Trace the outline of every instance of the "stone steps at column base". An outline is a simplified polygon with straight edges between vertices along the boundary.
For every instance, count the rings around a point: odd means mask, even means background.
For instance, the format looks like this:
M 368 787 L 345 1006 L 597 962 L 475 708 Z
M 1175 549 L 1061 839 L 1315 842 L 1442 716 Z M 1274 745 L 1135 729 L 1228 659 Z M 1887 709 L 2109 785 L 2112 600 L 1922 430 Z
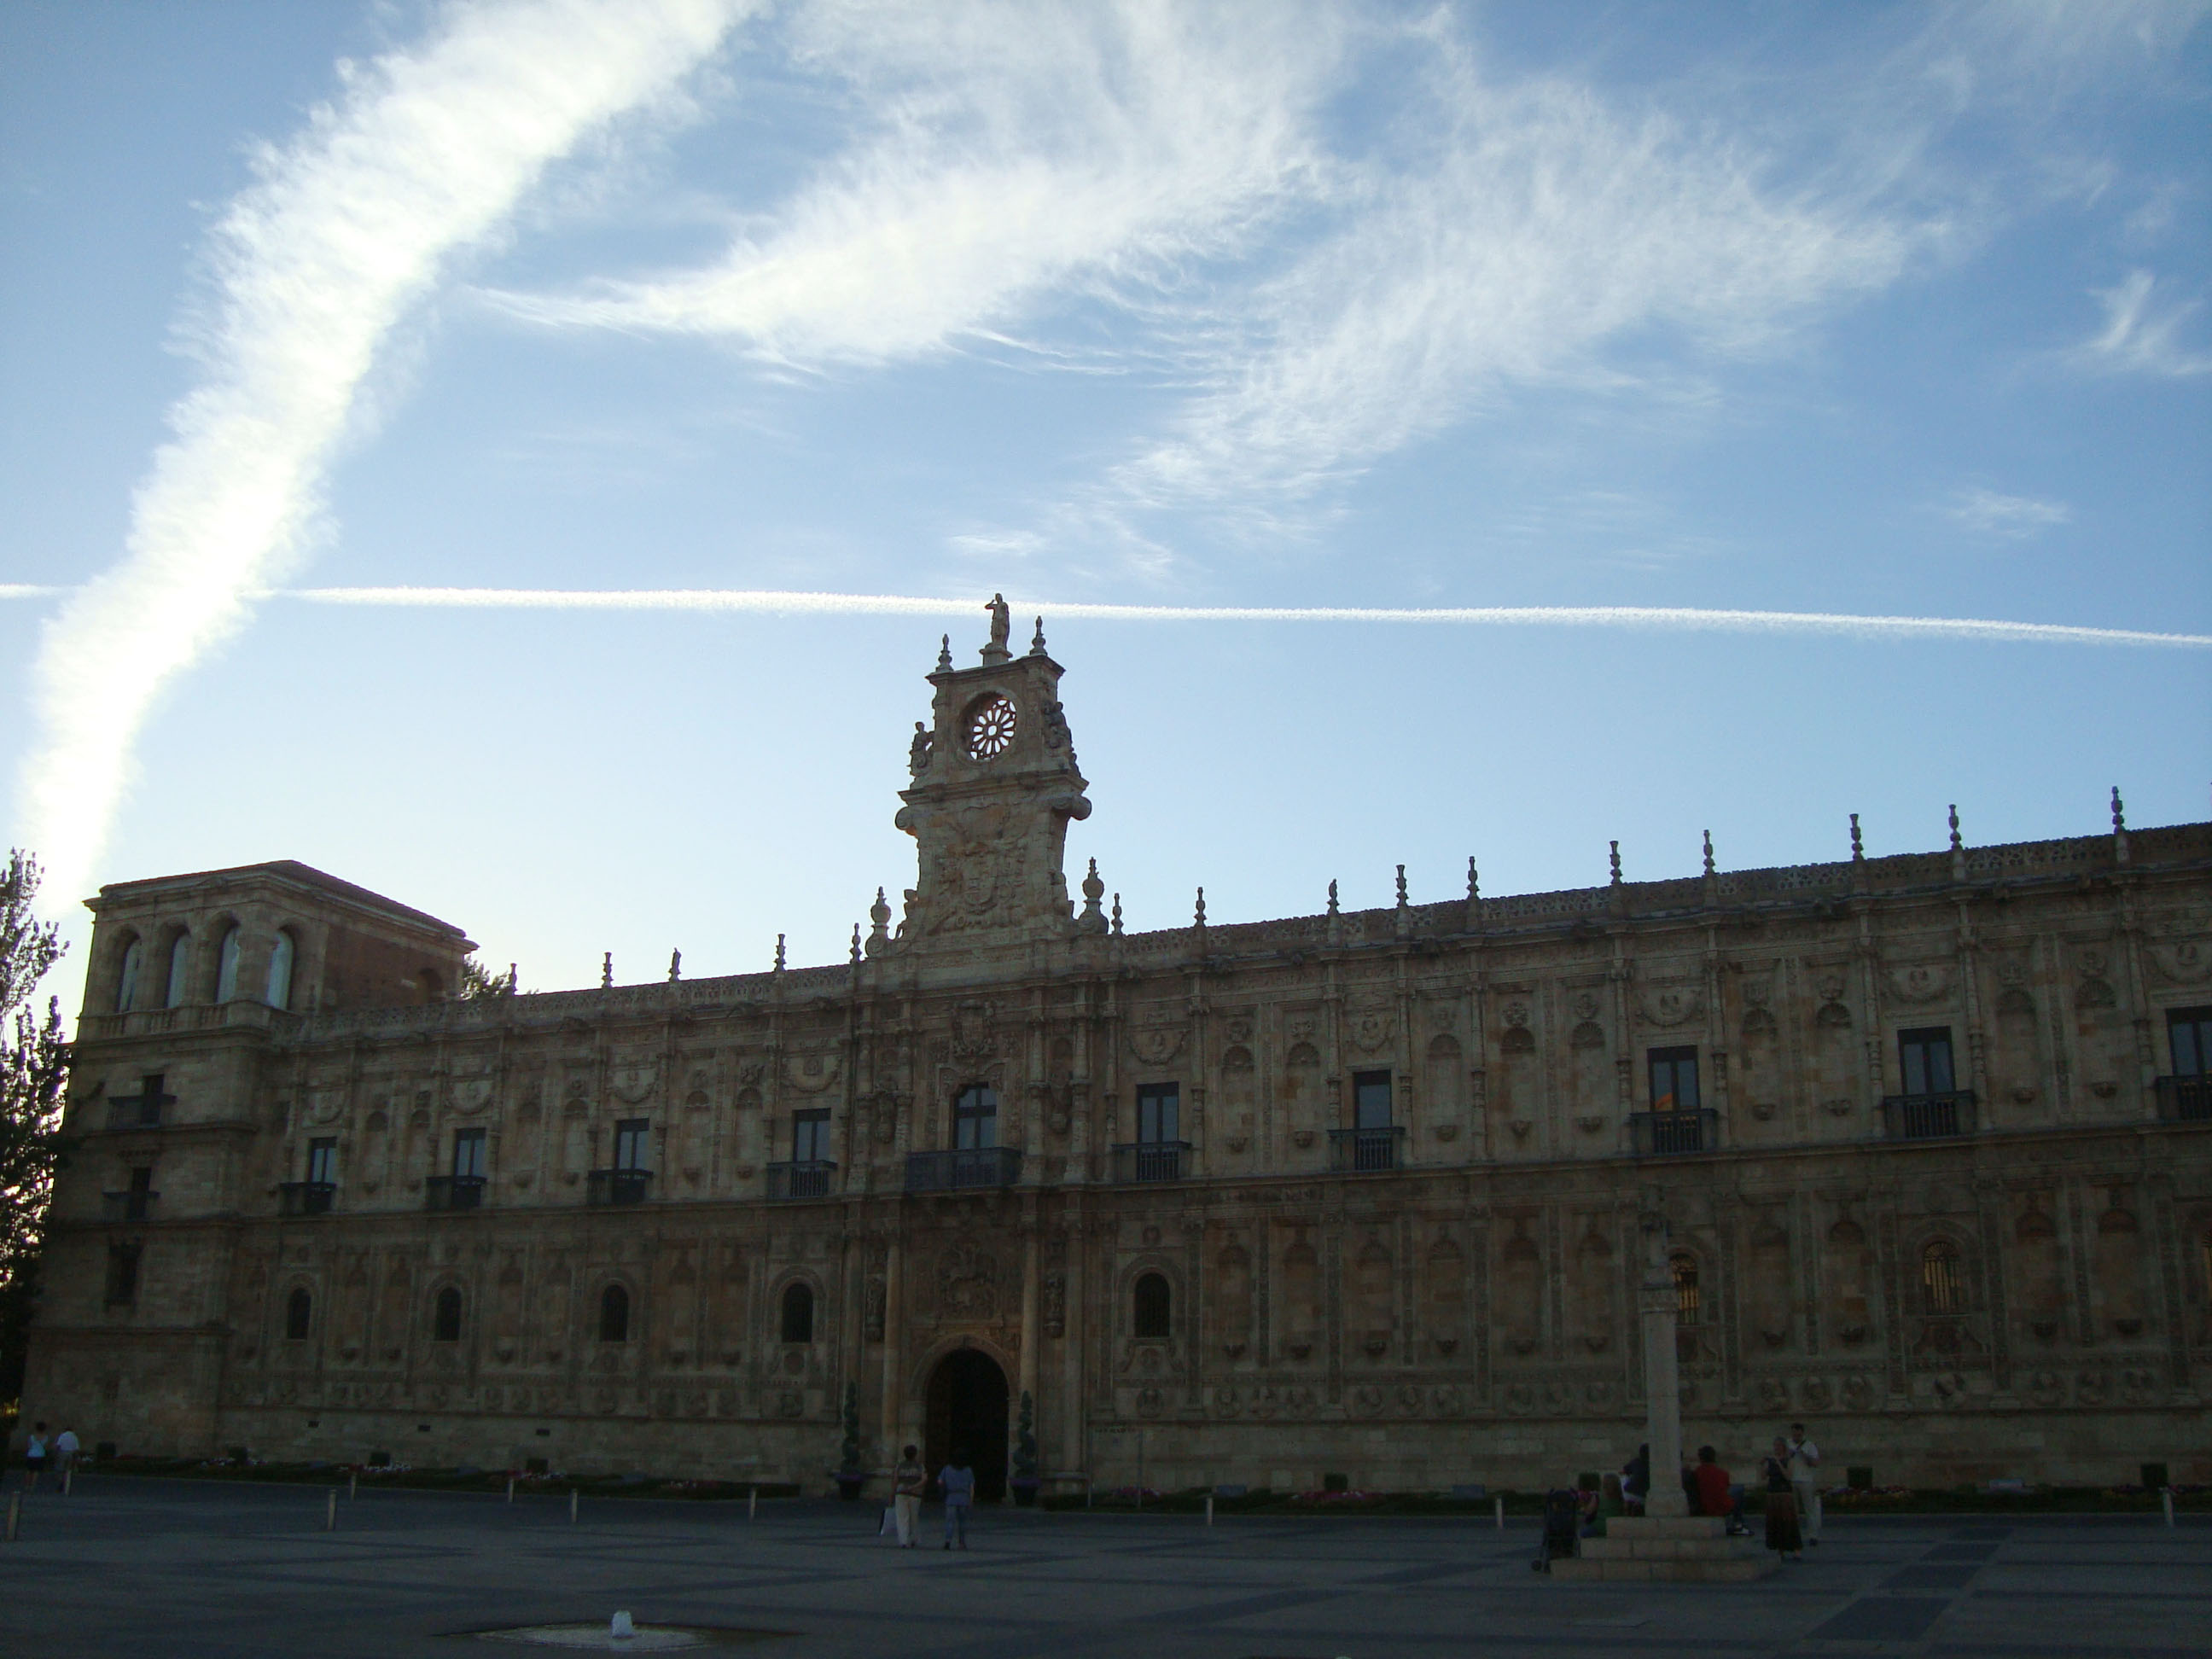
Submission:
M 1549 1565 L 1551 1577 L 1573 1582 L 1686 1582 L 1723 1583 L 1752 1582 L 1779 1571 L 1779 1558 L 1763 1551 L 1757 1556 L 1735 1555 L 1704 1558 L 1577 1558 L 1556 1559 Z

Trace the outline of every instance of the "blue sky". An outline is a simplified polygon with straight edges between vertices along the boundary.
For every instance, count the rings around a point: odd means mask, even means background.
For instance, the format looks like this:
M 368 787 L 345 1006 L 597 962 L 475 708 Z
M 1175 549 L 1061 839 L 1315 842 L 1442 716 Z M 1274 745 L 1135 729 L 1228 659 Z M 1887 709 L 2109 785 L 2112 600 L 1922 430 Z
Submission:
M 694 974 L 838 958 L 875 889 L 912 881 L 912 846 L 890 823 L 940 630 L 971 660 L 987 599 L 1188 609 L 1632 607 L 1979 619 L 2199 636 L 2179 645 L 1774 628 L 1046 616 L 1097 812 L 1072 833 L 1140 927 L 1181 925 L 1201 883 L 1216 921 L 1316 910 L 1333 876 L 1349 906 L 1459 892 L 1472 854 L 1492 893 L 1595 883 L 1615 836 L 1632 878 L 1693 872 L 1706 827 L 1724 867 L 1838 857 L 1855 810 L 1875 852 L 1940 846 L 1952 800 L 1978 843 L 2099 830 L 2116 782 L 2136 823 L 2203 818 L 2212 793 L 2212 262 L 2207 262 L 2212 34 L 2198 6 L 913 6 L 663 0 L 161 7 L 19 2 L 0 16 L 0 583 L 50 590 L 2 601 L 11 831 L 55 866 L 54 911 L 102 881 L 294 856 L 453 919 L 533 987 L 657 977 L 677 945 Z M 293 589 L 759 590 L 945 599 L 965 616 L 328 605 Z

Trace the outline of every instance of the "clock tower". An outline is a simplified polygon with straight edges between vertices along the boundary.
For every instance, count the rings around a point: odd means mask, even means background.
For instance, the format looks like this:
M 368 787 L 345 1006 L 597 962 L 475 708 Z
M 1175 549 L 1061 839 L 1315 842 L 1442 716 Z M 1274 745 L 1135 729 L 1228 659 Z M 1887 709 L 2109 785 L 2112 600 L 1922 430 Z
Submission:
M 917 723 L 909 758 L 912 781 L 894 823 L 918 841 L 919 875 L 895 939 L 884 933 L 888 915 L 879 908 L 870 953 L 941 947 L 987 948 L 1104 929 L 1094 897 L 1076 918 L 1062 868 L 1066 825 L 1091 811 L 1057 689 L 1063 670 L 1046 652 L 1041 617 L 1027 653 L 1016 657 L 1008 647 L 1009 615 L 1004 599 L 994 595 L 989 639 L 975 667 L 954 667 L 948 639 L 929 681 L 934 689 L 932 723 Z

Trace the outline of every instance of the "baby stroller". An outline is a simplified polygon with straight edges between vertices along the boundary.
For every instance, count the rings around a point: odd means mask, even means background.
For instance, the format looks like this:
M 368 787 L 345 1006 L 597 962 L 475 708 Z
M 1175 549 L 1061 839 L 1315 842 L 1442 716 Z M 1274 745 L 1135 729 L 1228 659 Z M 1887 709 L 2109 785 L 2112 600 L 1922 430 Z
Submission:
M 1531 1566 L 1538 1572 L 1548 1572 L 1553 1559 L 1575 1557 L 1581 1513 L 1581 1494 L 1572 1490 L 1559 1489 L 1547 1492 L 1543 1503 L 1541 1534 L 1538 1553 Z

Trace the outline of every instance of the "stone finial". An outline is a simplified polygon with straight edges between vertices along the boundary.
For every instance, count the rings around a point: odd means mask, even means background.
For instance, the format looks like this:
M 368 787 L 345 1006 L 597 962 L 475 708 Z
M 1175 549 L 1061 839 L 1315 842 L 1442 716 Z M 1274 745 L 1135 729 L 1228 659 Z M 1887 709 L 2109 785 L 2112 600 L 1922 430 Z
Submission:
M 1041 615 L 1036 617 L 1032 641 L 1030 644 L 1029 654 L 1041 657 L 1048 653 Z
M 1118 937 L 1123 934 L 1123 922 L 1121 899 L 1116 891 L 1112 896 L 1110 928 L 1113 935 Z
M 786 935 L 780 933 L 777 937 L 774 964 L 774 971 L 780 973 L 786 971 L 787 965 Z
M 1468 898 L 1471 903 L 1478 903 L 1480 898 L 1476 857 L 1470 855 L 1468 861 Z
M 1094 857 L 1089 860 L 1087 872 L 1080 883 L 1085 902 L 1078 925 L 1085 931 L 1096 933 L 1106 930 L 1106 921 L 1100 904 L 1106 888 L 1098 873 L 1097 860 Z
M 1620 843 L 1618 840 L 1612 840 L 1609 844 L 1610 884 L 1616 886 L 1622 884 L 1623 878 L 1621 861 L 1619 850 Z
M 518 976 L 517 963 L 511 962 L 507 977 L 507 991 L 509 995 L 517 994 Z
M 2111 810 L 2113 831 L 2117 835 L 2125 832 L 2124 808 L 2118 787 L 2116 784 L 2111 789 Z
M 951 656 L 948 633 L 941 636 L 940 652 L 936 666 L 936 671 L 941 672 L 951 672 L 954 665 Z
M 1949 806 L 1949 848 L 1951 859 L 1953 881 L 1963 882 L 1966 876 L 1966 867 L 1958 811 L 1955 803 Z
M 669 966 L 668 981 L 672 983 L 678 981 L 681 977 L 681 948 L 672 950 Z
M 885 896 L 884 889 L 879 885 L 875 899 L 869 910 L 871 927 L 866 947 L 871 955 L 889 944 L 888 926 L 891 913 Z
M 855 922 L 852 930 L 849 956 L 849 963 L 855 969 L 860 965 L 863 956 L 861 930 L 859 923 Z
M 1863 862 L 1864 858 L 1863 839 L 1859 813 L 1852 812 L 1850 816 L 1851 856 L 1852 862 Z
M 1949 848 L 1954 853 L 1961 851 L 1963 847 L 1959 813 L 1955 804 L 1951 804 L 1948 810 Z
M 605 953 L 603 959 L 603 970 L 601 984 L 601 989 L 611 989 L 613 985 L 613 978 L 611 951 Z
M 1206 920 L 1203 885 L 1197 887 L 1194 918 L 1194 927 L 1201 930 L 1206 926 Z
M 1328 914 L 1332 916 L 1337 916 L 1340 912 L 1338 883 L 1334 878 L 1328 883 Z
M 1709 878 L 1716 874 L 1716 869 L 1712 841 L 1710 830 L 1703 831 L 1703 874 Z
M 1405 872 L 1407 867 L 1401 863 L 1395 866 L 1395 902 L 1398 908 L 1402 909 L 1407 907 L 1408 902 L 1407 884 Z

